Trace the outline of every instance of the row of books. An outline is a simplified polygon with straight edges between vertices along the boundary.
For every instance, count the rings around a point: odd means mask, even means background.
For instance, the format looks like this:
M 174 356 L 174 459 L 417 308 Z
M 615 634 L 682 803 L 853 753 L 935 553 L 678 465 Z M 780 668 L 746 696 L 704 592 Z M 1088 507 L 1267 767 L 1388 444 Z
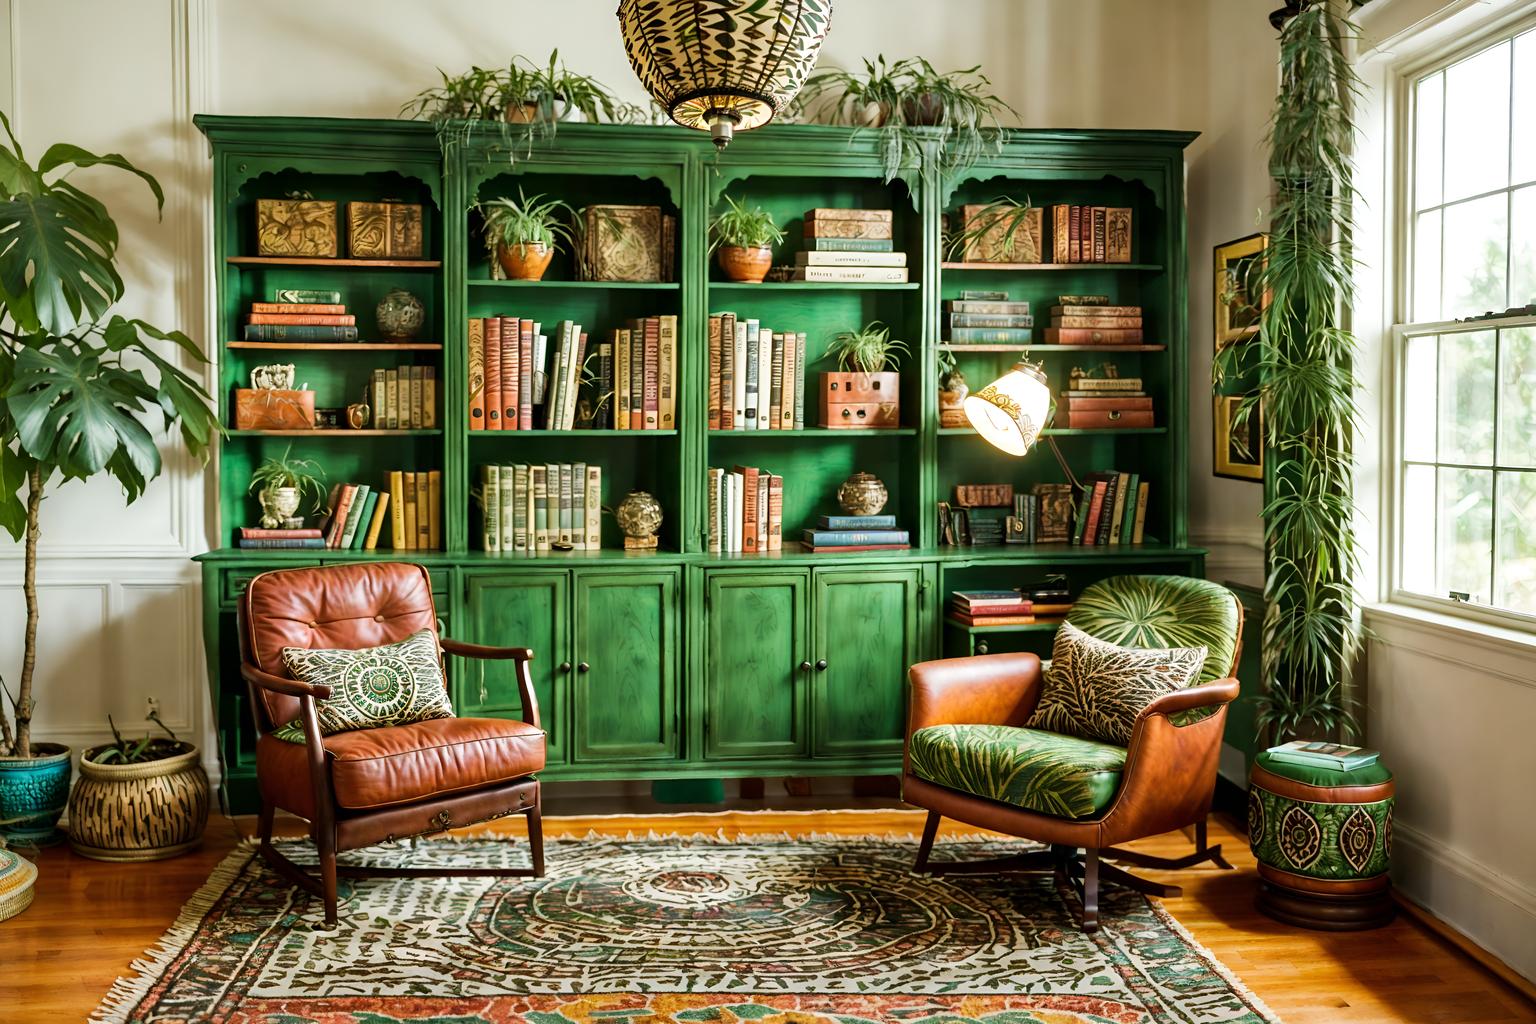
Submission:
M 943 300 L 944 318 L 942 324 L 945 341 L 952 343 L 1013 343 L 1028 344 L 1031 340 L 1034 321 L 1029 301 L 1010 301 L 1007 291 L 962 290 L 959 299 Z
M 1017 590 L 955 591 L 951 596 L 948 614 L 951 620 L 967 626 L 994 626 L 1027 625 L 1048 622 L 1060 622 L 1071 608 L 1071 604 L 1063 595 L 1056 600 L 1038 601 Z
M 1070 484 L 1036 484 L 1030 493 L 1015 493 L 1013 500 L 1012 518 L 1009 524 L 1005 542 L 1026 544 L 1049 543 L 1064 543 L 1070 539 L 1073 507 Z
M 907 530 L 899 528 L 894 515 L 879 514 L 875 515 L 822 515 L 815 527 L 802 530 L 802 544 L 805 549 L 814 553 L 835 553 L 842 554 L 869 551 L 902 550 L 910 547 L 910 537 Z
M 1047 234 L 1046 263 L 1132 263 L 1133 212 L 1130 208 L 1055 204 L 1050 207 L 1051 229 Z
M 371 374 L 370 401 L 373 428 L 378 429 L 435 429 L 437 404 L 435 368 L 431 366 L 411 365 L 392 369 L 376 368 Z
M 893 250 L 893 211 L 889 209 L 816 208 L 806 211 L 803 222 L 805 248 L 795 254 L 795 265 L 788 275 L 790 281 L 904 283 L 908 281 L 907 253 Z
M 480 497 L 482 510 L 483 550 L 493 554 L 540 554 L 557 550 L 594 551 L 601 549 L 602 474 L 599 466 L 582 463 L 550 464 L 482 465 Z
M 332 486 L 320 524 L 311 528 L 240 528 L 237 544 L 241 548 L 264 549 L 303 549 L 376 550 L 385 525 L 389 522 L 389 539 L 394 551 L 441 549 L 441 471 L 390 471 L 386 489 L 364 483 L 339 483 Z
M 298 342 L 357 341 L 359 337 L 354 315 L 347 312 L 338 290 L 280 289 L 275 292 L 273 301 L 259 301 L 251 303 L 243 336 L 245 341 L 287 341 Z
M 782 477 L 756 467 L 738 465 L 729 470 L 711 467 L 706 470 L 706 510 L 708 519 L 707 548 L 710 553 L 758 553 L 782 550 L 783 531 L 782 524 L 784 481 Z
M 616 329 L 589 354 L 589 337 L 580 324 L 564 319 L 556 327 L 552 338 L 545 334 L 541 322 L 515 317 L 486 317 L 469 319 L 469 426 L 471 430 L 569 430 L 579 428 L 633 430 L 670 430 L 676 427 L 677 317 L 669 315 L 632 319 L 624 328 Z M 588 368 L 590 355 L 598 360 L 595 373 Z M 582 388 L 589 390 L 586 402 L 579 401 Z
M 756 318 L 741 318 L 734 312 L 710 314 L 708 324 L 708 394 L 707 427 L 712 430 L 804 430 L 806 333 L 802 331 L 778 331 L 762 326 Z
M 1139 474 L 1109 471 L 1089 473 L 1084 480 L 1084 492 L 1079 499 L 1072 544 L 1098 546 L 1126 543 L 1139 544 L 1143 542 L 1150 483 L 1140 480 Z
M 1089 296 L 1061 296 L 1050 310 L 1051 324 L 1044 332 L 1046 344 L 1139 344 L 1143 342 L 1143 308 L 1138 305 L 1110 305 L 1108 295 Z

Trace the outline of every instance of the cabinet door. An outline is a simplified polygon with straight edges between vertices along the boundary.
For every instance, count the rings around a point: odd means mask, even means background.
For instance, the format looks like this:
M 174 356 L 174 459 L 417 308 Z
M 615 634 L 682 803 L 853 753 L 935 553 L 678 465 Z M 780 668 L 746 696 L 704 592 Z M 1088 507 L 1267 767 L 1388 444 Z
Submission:
M 807 573 L 711 572 L 707 579 L 705 756 L 719 758 L 803 755 L 810 745 L 806 717 L 808 594 Z
M 618 762 L 673 757 L 677 751 L 677 661 L 679 649 L 679 577 L 676 571 L 619 573 L 596 570 L 576 573 L 573 718 L 574 760 L 586 763 Z
M 905 733 L 908 667 L 918 659 L 921 568 L 815 571 L 814 578 L 814 753 L 819 756 L 844 756 L 901 754 Z
M 530 669 L 544 727 L 547 733 L 547 764 L 555 765 L 569 759 L 564 738 L 568 736 L 565 685 L 570 670 L 568 630 L 568 574 L 564 572 L 519 572 L 512 574 L 479 574 L 468 577 L 466 608 L 470 641 L 484 645 L 530 647 L 535 654 Z M 460 673 L 456 683 L 455 706 L 461 716 L 520 717 L 522 713 L 513 661 L 459 659 Z

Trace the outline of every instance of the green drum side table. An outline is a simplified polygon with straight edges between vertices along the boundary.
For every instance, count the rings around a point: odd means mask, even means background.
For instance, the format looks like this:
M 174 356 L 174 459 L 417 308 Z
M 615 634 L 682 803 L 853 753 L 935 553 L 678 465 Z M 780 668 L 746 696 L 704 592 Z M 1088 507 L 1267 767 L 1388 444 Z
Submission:
M 1258 863 L 1260 879 L 1259 910 L 1289 924 L 1324 930 L 1357 930 L 1383 926 L 1394 916 L 1389 873 L 1395 788 L 1391 772 L 1379 762 L 1350 771 L 1333 771 L 1275 761 L 1267 752 L 1258 754 L 1250 776 L 1248 824 L 1250 847 Z

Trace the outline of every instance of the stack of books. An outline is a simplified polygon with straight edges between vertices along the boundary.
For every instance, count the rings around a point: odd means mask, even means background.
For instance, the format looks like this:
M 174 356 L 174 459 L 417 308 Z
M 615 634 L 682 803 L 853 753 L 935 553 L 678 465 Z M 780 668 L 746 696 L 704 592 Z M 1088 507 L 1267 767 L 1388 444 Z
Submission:
M 1064 543 L 1070 539 L 1073 508 L 1071 484 L 1035 484 L 1030 493 L 1016 493 L 1013 498 L 1012 518 L 1008 524 L 1007 543 L 1035 544 L 1040 543 Z
M 951 596 L 948 615 L 951 621 L 964 626 L 974 627 L 1029 625 L 1061 621 L 1071 606 L 1067 601 L 1040 602 L 1018 590 L 955 591 Z
M 318 528 L 240 528 L 237 543 L 238 547 L 250 549 L 290 549 L 325 548 L 324 531 Z
M 274 302 L 252 302 L 244 332 L 244 340 L 274 342 L 356 342 L 359 338 L 354 315 L 348 313 L 339 292 L 333 290 L 277 289 Z
M 869 551 L 900 550 L 910 548 L 908 531 L 897 527 L 895 517 L 891 515 L 824 515 L 819 517 L 816 528 L 803 530 L 802 540 L 803 548 L 814 553 L 851 553 Z
M 708 522 L 707 547 L 710 553 L 760 553 L 782 551 L 783 529 L 782 522 L 784 479 L 759 468 L 739 465 L 728 471 L 721 468 L 708 468 L 706 493 Z
M 372 414 L 372 426 L 376 429 L 436 429 L 436 380 L 434 367 L 412 365 L 393 369 L 375 368 L 371 374 L 370 403 Z
M 1006 291 L 965 291 L 960 292 L 960 298 L 943 301 L 945 341 L 956 344 L 975 343 L 1029 344 L 1032 336 L 1033 319 L 1028 301 L 1010 301 Z
M 1375 763 L 1380 755 L 1377 750 L 1323 741 L 1303 741 L 1299 740 L 1268 748 L 1267 752 L 1271 759 L 1276 761 L 1343 772 L 1350 771 Z
M 1143 539 L 1150 483 L 1140 480 L 1138 474 L 1110 471 L 1090 473 L 1084 480 L 1085 489 L 1078 506 L 1072 540 L 1073 545 L 1098 546 L 1127 543 L 1141 544 Z
M 1057 204 L 1050 207 L 1052 224 L 1048 234 L 1048 261 L 1054 263 L 1131 263 L 1133 210 L 1127 208 Z
M 468 326 L 469 398 L 469 430 L 569 430 L 576 429 L 669 430 L 676 429 L 677 367 L 677 316 L 665 315 L 634 319 L 589 349 L 589 337 L 581 325 L 564 319 L 547 335 L 539 321 L 511 316 L 470 318 Z M 579 399 L 583 386 L 589 390 L 585 407 Z M 596 356 L 596 368 L 588 368 L 590 356 Z
M 796 253 L 796 264 L 789 277 L 792 281 L 827 282 L 905 283 L 909 280 L 906 253 L 893 250 L 893 211 L 888 209 L 816 208 L 807 211 L 804 216 L 803 230 L 805 249 Z
M 1142 307 L 1138 305 L 1110 305 L 1107 295 L 1060 296 L 1051 309 L 1051 326 L 1044 330 L 1045 344 L 1104 345 L 1140 344 L 1144 341 Z
M 708 336 L 709 399 L 706 425 L 712 430 L 798 430 L 804 428 L 806 336 L 805 331 L 778 331 L 760 324 L 757 319 L 743 318 L 732 312 L 709 315 Z
M 481 496 L 484 551 L 494 554 L 541 554 L 558 550 L 596 551 L 601 549 L 602 474 L 600 466 L 578 463 L 570 464 L 525 464 L 481 466 Z
M 1105 429 L 1149 428 L 1154 426 L 1154 414 L 1151 396 L 1144 391 L 1142 378 L 1136 377 L 1092 377 L 1073 375 L 1058 404 L 1056 425 L 1074 429 Z

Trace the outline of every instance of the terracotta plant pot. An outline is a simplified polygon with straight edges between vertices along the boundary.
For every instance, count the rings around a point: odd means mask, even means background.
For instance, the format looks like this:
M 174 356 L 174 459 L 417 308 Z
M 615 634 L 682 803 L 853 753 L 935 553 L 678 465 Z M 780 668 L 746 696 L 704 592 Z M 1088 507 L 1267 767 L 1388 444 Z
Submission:
M 183 751 L 173 756 L 136 764 L 97 764 L 90 759 L 102 748 L 91 748 L 81 754 L 80 777 L 70 797 L 70 845 L 76 853 L 93 859 L 111 861 L 145 861 L 165 859 L 191 851 L 200 844 L 210 808 L 210 784 L 194 744 L 182 742 Z
M 0 821 L 11 822 L 0 826 L 0 835 L 12 845 L 50 846 L 62 838 L 55 827 L 68 802 L 71 771 L 70 751 L 68 747 L 52 743 L 33 743 L 31 747 L 33 756 L 29 758 L 0 757 Z
M 820 427 L 837 429 L 887 429 L 900 427 L 900 373 L 889 371 L 866 373 L 837 371 L 820 373 Z
M 529 244 L 498 245 L 497 252 L 499 263 L 509 279 L 536 281 L 541 280 L 548 268 L 554 254 L 554 247 L 542 244 L 529 243 Z
M 731 281 L 747 283 L 762 283 L 772 264 L 772 251 L 770 247 L 747 248 L 734 246 L 722 246 L 718 251 L 719 264 L 722 270 Z

